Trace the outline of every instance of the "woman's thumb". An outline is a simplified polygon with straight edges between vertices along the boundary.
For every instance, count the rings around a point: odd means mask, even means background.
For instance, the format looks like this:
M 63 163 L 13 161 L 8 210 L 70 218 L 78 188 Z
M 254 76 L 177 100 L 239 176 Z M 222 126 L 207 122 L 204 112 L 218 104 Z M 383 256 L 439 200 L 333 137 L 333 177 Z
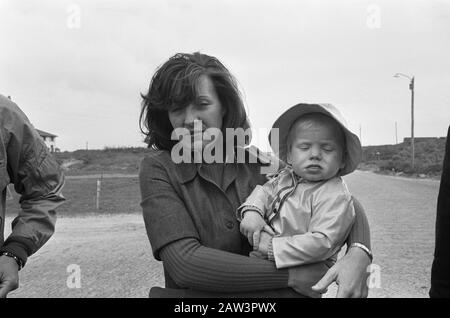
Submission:
M 331 267 L 324 276 L 313 286 L 312 285 L 312 290 L 319 293 L 326 293 L 329 286 L 330 285 L 336 280 L 336 273 Z

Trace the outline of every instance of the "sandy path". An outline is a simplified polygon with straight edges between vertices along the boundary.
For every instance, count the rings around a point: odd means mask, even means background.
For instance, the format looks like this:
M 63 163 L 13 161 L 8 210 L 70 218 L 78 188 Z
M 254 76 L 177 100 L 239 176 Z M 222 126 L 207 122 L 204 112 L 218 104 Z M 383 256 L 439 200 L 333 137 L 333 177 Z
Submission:
M 373 173 L 356 171 L 345 178 L 352 193 L 364 204 L 371 228 L 372 247 L 374 255 L 374 263 L 380 267 L 381 288 L 375 288 L 371 290 L 371 297 L 427 297 L 430 286 L 431 267 L 434 250 L 436 209 L 439 186 L 439 182 L 435 180 L 402 178 L 378 175 Z
M 13 297 L 147 297 L 150 286 L 155 285 L 163 286 L 162 265 L 153 259 L 141 215 L 136 213 L 129 215 L 114 215 L 71 218 L 66 217 L 58 220 L 56 233 L 44 247 L 29 259 L 29 263 L 20 273 L 20 289 L 9 295 Z M 67 281 L 70 274 L 66 271 L 70 264 L 78 264 L 81 270 L 81 288 L 68 288 Z M 6 219 L 7 225 L 10 220 Z

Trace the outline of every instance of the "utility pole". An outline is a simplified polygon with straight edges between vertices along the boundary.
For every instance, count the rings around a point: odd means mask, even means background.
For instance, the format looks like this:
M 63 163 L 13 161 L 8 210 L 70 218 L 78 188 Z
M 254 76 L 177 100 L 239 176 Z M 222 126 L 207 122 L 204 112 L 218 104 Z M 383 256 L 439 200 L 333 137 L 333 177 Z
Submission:
M 396 73 L 393 77 L 398 77 L 402 76 L 408 78 L 410 81 L 409 88 L 411 91 L 411 145 L 412 159 L 411 163 L 412 169 L 414 169 L 415 163 L 415 155 L 414 134 L 414 83 L 415 77 L 413 76 L 411 77 L 407 75 L 400 73 Z

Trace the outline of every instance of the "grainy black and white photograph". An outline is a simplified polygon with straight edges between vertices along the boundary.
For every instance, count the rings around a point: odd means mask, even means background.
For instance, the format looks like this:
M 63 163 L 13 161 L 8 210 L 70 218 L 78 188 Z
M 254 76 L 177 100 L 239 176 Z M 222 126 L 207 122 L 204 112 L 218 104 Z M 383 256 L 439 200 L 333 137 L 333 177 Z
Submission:
M 0 298 L 235 298 L 443 298 L 450 295 L 450 0 L 318 0 L 149 0 L 0 0 Z M 170 311 L 184 313 L 276 311 L 276 302 L 231 303 L 215 307 L 179 302 Z

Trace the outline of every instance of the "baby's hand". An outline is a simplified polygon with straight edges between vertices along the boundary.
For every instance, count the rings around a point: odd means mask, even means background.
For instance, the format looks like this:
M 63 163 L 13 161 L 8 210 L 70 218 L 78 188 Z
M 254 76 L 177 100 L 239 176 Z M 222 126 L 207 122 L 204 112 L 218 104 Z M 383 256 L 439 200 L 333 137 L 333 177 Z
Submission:
M 246 211 L 240 225 L 240 230 L 243 235 L 246 236 L 250 244 L 255 248 L 259 247 L 260 234 L 263 229 L 268 232 L 274 234 L 272 229 L 266 223 L 261 215 L 256 211 L 248 210 L 250 211 Z
M 267 256 L 264 256 L 261 252 L 257 251 L 253 251 L 249 253 L 249 257 L 257 258 L 262 259 L 267 259 Z
M 260 232 L 260 238 L 258 246 L 254 246 L 254 250 L 260 258 L 264 258 L 267 259 L 268 257 L 268 252 L 270 243 L 272 240 L 274 235 L 270 233 L 268 233 L 265 228 L 264 231 Z

